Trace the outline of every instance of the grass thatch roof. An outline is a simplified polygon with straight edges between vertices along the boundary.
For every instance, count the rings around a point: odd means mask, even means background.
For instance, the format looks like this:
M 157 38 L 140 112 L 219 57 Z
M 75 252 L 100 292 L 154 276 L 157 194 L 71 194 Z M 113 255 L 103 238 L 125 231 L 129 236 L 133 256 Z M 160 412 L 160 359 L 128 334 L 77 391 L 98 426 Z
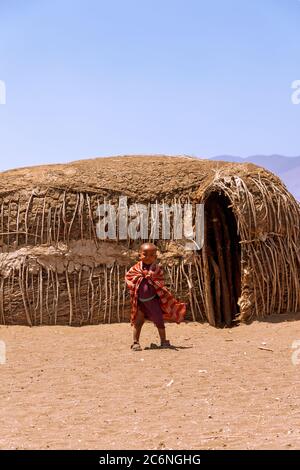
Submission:
M 1 173 L 0 190 L 0 195 L 22 189 L 29 190 L 33 188 L 53 189 L 103 194 L 107 191 L 124 194 L 137 198 L 153 198 L 175 193 L 208 184 L 214 178 L 216 170 L 221 170 L 226 174 L 237 174 L 247 176 L 255 175 L 259 171 L 271 178 L 271 173 L 257 167 L 251 163 L 241 164 L 200 159 L 184 156 L 129 156 L 109 157 L 81 160 L 65 164 L 57 164 L 36 166 L 9 170 Z M 277 182 L 278 178 L 274 176 L 272 181 Z

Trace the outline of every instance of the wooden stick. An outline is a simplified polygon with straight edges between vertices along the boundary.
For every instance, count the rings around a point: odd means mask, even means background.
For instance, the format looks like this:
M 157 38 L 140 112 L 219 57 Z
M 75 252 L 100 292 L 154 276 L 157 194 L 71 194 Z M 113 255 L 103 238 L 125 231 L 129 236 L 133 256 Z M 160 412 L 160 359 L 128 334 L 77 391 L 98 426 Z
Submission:
M 28 217 L 29 209 L 31 202 L 33 198 L 33 193 L 31 193 L 31 194 L 28 201 L 25 214 L 25 234 L 26 232 L 25 239 L 25 243 L 27 246 L 28 240 Z
M 184 268 L 184 264 L 182 260 L 181 266 L 182 272 L 185 277 L 186 277 L 188 288 L 188 292 L 190 304 L 193 321 L 196 321 L 196 318 L 193 304 L 192 287 L 192 282 L 189 278 L 185 272 Z
M 10 227 L 10 218 L 11 204 L 11 200 L 9 200 L 8 207 L 8 211 L 7 228 L 8 233 L 7 238 L 7 245 L 10 246 L 10 239 L 9 235 Z
M 122 319 L 124 322 L 125 318 L 125 299 L 127 286 L 125 280 L 125 274 L 126 274 L 128 269 L 127 264 L 124 269 L 124 276 L 123 287 L 122 304 Z
M 81 265 L 80 270 L 78 276 L 78 301 L 80 312 L 81 320 L 81 324 L 84 320 L 84 316 L 82 307 L 81 296 L 81 285 L 82 271 L 82 267 Z
M 57 323 L 58 313 L 58 309 L 59 291 L 59 285 L 60 287 L 59 279 L 57 271 L 55 271 L 56 287 L 56 293 L 55 310 L 55 326 Z
M 189 277 L 192 283 L 192 290 L 191 290 L 194 301 L 196 305 L 197 311 L 198 311 L 200 316 L 201 316 L 201 311 L 198 300 L 197 295 L 194 284 L 192 278 L 192 263 L 189 263 L 188 267 L 189 269 Z M 196 315 L 195 316 L 196 318 Z M 196 319 L 197 321 L 197 318 Z
M 119 264 L 117 264 L 117 321 L 120 322 L 120 277 Z
M 211 289 L 211 278 L 208 261 L 206 241 L 205 240 L 202 250 L 203 271 L 204 277 L 205 287 L 204 287 L 206 306 L 206 313 L 208 321 L 212 326 L 216 326 L 215 314 L 213 305 L 213 301 Z
M 57 233 L 56 244 L 58 244 L 60 239 L 60 234 L 61 218 L 62 206 L 61 204 L 58 210 L 58 218 L 57 229 Z
M 203 284 L 200 273 L 202 268 L 201 267 L 201 259 L 199 255 L 194 255 L 194 263 L 196 270 L 198 283 L 200 295 L 201 295 L 203 310 L 205 310 L 205 299 L 203 291 Z M 202 311 L 200 311 L 202 321 L 204 318 Z
M 51 269 L 47 268 L 47 274 L 46 291 L 45 302 L 46 306 L 46 310 L 48 315 L 48 320 L 50 324 L 50 319 L 49 302 L 49 293 L 50 275 L 50 270 Z
M 39 274 L 39 284 L 40 302 L 40 325 L 42 325 L 43 321 L 43 276 L 42 267 L 40 267 Z
M 111 319 L 112 303 L 112 273 L 114 268 L 114 264 L 113 264 L 110 270 L 109 281 L 109 310 L 108 319 L 108 323 L 111 323 Z
M 73 285 L 74 301 L 74 313 L 76 316 L 77 312 L 77 289 L 76 280 L 77 274 L 75 271 L 73 274 Z
M 1 247 L 3 246 L 4 240 L 3 236 L 4 234 L 4 202 L 2 199 L 1 208 L 1 234 L 0 232 L 1 238 Z
M 73 313 L 73 308 L 72 297 L 69 280 L 68 274 L 68 270 L 66 266 L 65 277 L 66 275 L 66 282 L 68 294 L 69 300 L 69 323 L 70 327 L 72 325 Z
M 108 287 L 107 272 L 107 268 L 105 264 L 104 266 L 104 277 L 105 293 L 104 310 L 104 315 L 103 320 L 105 324 L 106 321 L 107 306 L 108 298 Z
M 43 244 L 44 230 L 44 225 L 45 209 L 46 201 L 46 197 L 44 197 L 43 206 L 42 216 L 41 233 L 41 237 L 40 235 L 41 240 L 41 244 Z M 27 235 L 26 237 L 26 245 L 27 243 Z
M 89 281 L 91 288 L 92 295 L 91 296 L 91 300 L 90 317 L 90 322 L 91 324 L 93 320 L 94 306 L 94 290 L 93 279 L 94 267 L 91 268 L 90 278 L 89 276 Z
M 67 239 L 67 228 L 66 211 L 66 189 L 63 194 L 62 208 L 62 212 L 63 228 L 63 239 L 65 243 Z
M 100 321 L 101 308 L 102 292 L 101 278 L 100 274 L 98 279 L 99 293 L 99 298 L 98 303 L 99 301 L 98 308 L 98 323 L 99 325 Z
M 0 281 L 0 306 L 1 320 L 1 324 L 4 325 L 6 324 L 5 320 L 4 303 L 4 277 L 1 276 Z
M 210 257 L 210 262 L 213 268 L 214 273 L 215 285 L 215 300 L 216 298 L 215 307 L 215 311 L 216 323 L 217 325 L 221 323 L 221 299 L 220 278 L 220 272 L 218 264 L 217 264 L 213 258 L 213 256 Z
M 19 273 L 19 285 L 22 297 L 25 313 L 26 319 L 29 326 L 32 326 L 32 321 L 30 317 L 30 313 L 29 312 L 25 294 L 24 285 L 24 268 L 26 260 L 26 258 L 25 258 L 22 265 L 20 266 Z

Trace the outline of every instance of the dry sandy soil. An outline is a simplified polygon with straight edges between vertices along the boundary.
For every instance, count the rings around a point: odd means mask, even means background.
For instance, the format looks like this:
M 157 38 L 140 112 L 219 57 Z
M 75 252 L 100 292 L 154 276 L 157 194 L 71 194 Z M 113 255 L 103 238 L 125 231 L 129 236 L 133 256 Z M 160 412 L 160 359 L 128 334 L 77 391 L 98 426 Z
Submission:
M 300 339 L 300 322 L 288 316 L 281 316 L 282 323 L 275 317 L 269 322 L 256 323 L 222 330 L 199 324 L 168 325 L 169 337 L 178 350 L 144 350 L 140 352 L 130 352 L 131 329 L 128 324 L 89 326 L 80 328 L 60 327 L 0 327 L 0 339 L 7 343 L 7 363 L 0 366 L 1 388 L 1 422 L 0 449 L 84 449 L 272 449 L 300 449 L 300 365 L 292 365 L 292 342 Z M 144 328 L 141 344 L 146 346 L 157 338 L 154 326 L 148 322 Z

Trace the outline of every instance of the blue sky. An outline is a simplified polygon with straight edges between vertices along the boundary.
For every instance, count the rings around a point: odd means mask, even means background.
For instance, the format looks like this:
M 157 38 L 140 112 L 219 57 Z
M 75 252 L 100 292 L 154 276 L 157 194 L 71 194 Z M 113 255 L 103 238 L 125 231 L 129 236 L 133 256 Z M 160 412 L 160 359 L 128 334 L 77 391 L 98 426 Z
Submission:
M 299 155 L 300 106 L 291 103 L 291 83 L 300 78 L 300 2 L 296 0 L 106 0 L 0 0 L 0 79 L 6 83 L 6 105 L 0 105 L 0 169 L 44 163 L 61 162 L 96 156 L 123 154 L 186 154 L 206 157 L 225 154 L 245 156 L 256 154 L 272 154 Z

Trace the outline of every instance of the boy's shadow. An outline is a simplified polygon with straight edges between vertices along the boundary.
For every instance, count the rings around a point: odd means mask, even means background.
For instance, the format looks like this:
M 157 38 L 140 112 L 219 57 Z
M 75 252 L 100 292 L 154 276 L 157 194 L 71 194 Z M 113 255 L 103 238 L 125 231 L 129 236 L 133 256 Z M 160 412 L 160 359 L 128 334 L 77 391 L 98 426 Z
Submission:
M 150 346 L 144 348 L 144 350 L 148 350 L 146 351 L 153 350 L 172 350 L 177 351 L 185 349 L 190 349 L 194 347 L 192 346 L 179 346 L 171 345 L 167 347 L 162 347 L 157 345 L 153 343 L 151 343 Z

